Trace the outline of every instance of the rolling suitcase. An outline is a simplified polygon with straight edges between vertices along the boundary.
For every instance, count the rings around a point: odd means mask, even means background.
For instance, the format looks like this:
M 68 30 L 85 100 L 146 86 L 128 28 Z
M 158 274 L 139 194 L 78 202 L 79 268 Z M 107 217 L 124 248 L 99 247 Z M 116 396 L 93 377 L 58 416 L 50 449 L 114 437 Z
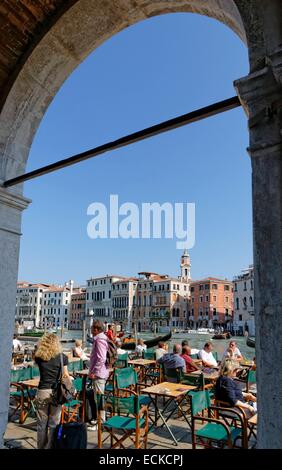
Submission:
M 52 448 L 57 449 L 87 449 L 87 431 L 86 424 L 77 422 L 70 423 L 66 423 L 57 425 L 55 430 Z

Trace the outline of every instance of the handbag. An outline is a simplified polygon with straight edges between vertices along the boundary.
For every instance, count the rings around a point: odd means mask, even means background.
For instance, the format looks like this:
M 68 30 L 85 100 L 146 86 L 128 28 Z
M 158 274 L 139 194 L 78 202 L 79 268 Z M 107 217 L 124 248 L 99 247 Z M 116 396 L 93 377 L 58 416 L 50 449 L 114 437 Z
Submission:
M 63 357 L 61 352 L 60 356 L 61 366 L 60 372 L 60 376 L 56 384 L 56 386 L 53 392 L 52 400 L 52 404 L 56 406 L 61 405 L 67 403 L 71 401 L 75 398 L 76 394 L 76 391 L 72 383 L 72 380 L 67 376 L 64 377 L 63 372 Z

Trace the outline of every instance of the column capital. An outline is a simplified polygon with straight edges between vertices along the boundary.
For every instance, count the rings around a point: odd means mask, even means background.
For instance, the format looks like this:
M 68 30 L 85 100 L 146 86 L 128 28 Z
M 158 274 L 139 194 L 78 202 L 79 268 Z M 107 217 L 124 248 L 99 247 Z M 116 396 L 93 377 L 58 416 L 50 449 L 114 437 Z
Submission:
M 266 63 L 270 65 L 272 69 L 274 75 L 277 81 L 281 84 L 282 84 L 282 47 L 279 47 L 272 52 L 267 58 L 266 56 Z
M 21 212 L 26 209 L 31 202 L 31 200 L 20 195 L 9 191 L 0 186 L 0 231 L 5 232 L 16 235 L 21 235 L 20 226 L 21 228 Z
M 18 194 L 10 192 L 6 189 L 0 187 L 0 204 L 3 204 L 19 211 L 21 211 L 25 210 L 32 201 L 31 200 L 31 199 L 26 198 Z M 1 185 L 1 180 L 0 183 Z
M 281 53 L 273 55 L 275 66 L 271 63 L 271 58 L 266 59 L 267 65 L 262 69 L 235 81 L 234 85 L 243 107 L 248 117 L 248 125 L 250 133 L 250 147 L 248 150 L 251 156 L 261 156 L 266 153 L 274 155 L 281 154 L 282 148 L 282 136 L 281 132 L 282 126 L 282 49 Z M 281 83 L 277 78 L 281 72 Z

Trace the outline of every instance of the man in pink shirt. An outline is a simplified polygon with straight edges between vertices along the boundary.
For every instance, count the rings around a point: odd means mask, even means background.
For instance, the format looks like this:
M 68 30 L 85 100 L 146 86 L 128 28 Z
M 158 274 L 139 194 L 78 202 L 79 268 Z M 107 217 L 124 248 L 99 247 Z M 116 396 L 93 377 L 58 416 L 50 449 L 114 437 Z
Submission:
M 199 368 L 194 362 L 190 356 L 191 352 L 191 350 L 189 346 L 183 346 L 182 348 L 182 352 L 181 356 L 184 360 L 186 365 L 186 373 L 192 372 L 198 370 L 199 370 Z
M 101 395 L 104 395 L 106 380 L 108 379 L 109 373 L 106 363 L 108 346 L 107 336 L 104 333 L 104 327 L 102 322 L 98 320 L 95 320 L 92 325 L 91 332 L 93 336 L 93 344 L 90 359 L 89 374 L 89 378 L 93 379 L 93 384 L 94 396 L 97 408 L 101 406 L 100 402 L 102 398 Z M 104 422 L 105 418 L 105 412 L 103 409 L 101 412 L 101 418 Z

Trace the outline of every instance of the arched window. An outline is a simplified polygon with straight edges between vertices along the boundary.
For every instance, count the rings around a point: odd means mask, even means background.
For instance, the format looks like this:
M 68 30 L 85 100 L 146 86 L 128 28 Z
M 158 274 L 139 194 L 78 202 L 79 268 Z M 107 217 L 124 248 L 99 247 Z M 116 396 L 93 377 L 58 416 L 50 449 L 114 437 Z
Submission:
M 250 305 L 252 308 L 253 306 L 253 299 L 251 295 L 249 299 Z

